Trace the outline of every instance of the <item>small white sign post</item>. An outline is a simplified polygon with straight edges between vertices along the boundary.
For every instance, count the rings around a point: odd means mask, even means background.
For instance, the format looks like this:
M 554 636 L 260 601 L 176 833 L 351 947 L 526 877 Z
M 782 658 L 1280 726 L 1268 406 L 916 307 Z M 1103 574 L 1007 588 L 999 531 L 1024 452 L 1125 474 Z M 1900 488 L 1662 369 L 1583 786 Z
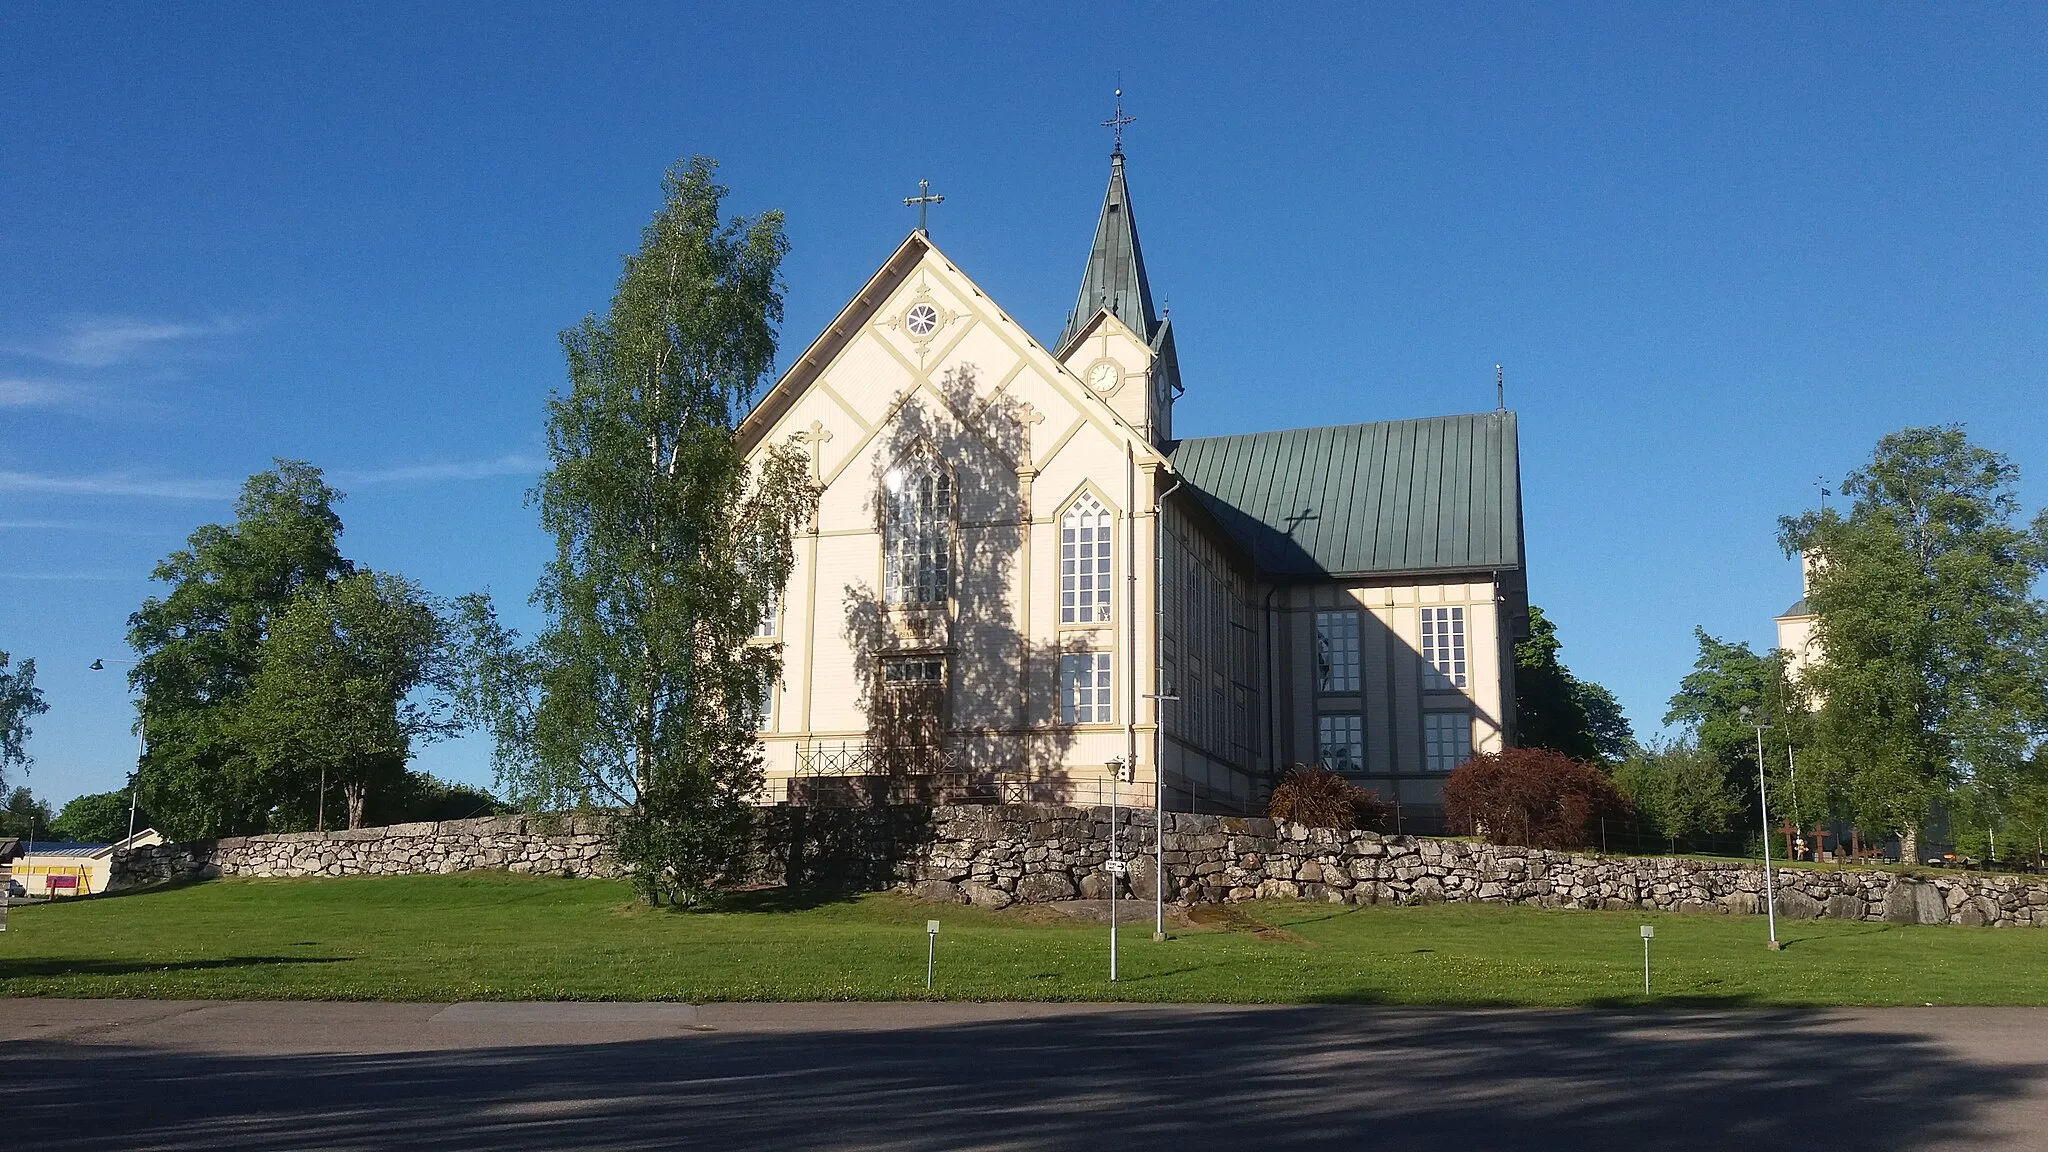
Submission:
M 1650 925 L 1641 925 L 1640 931 L 1644 952 L 1644 994 L 1649 995 L 1651 988 L 1651 978 L 1650 959 L 1651 941 L 1654 936 L 1654 928 Z
M 939 920 L 927 920 L 928 944 L 927 985 L 928 991 L 932 989 L 935 965 L 935 952 L 936 938 L 939 931 Z

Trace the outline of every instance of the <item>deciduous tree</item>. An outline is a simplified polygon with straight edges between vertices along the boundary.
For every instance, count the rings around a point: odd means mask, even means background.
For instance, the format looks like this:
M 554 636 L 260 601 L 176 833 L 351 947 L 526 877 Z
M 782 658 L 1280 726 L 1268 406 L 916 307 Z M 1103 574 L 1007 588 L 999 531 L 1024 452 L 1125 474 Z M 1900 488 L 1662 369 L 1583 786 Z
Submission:
M 0 801 L 0 836 L 23 838 L 35 837 L 45 839 L 53 838 L 53 818 L 47 803 L 35 797 L 28 787 L 19 786 L 4 794 L 4 801 Z
M 1757 805 L 1758 768 L 1756 724 L 1764 724 L 1764 762 L 1774 811 L 1818 818 L 1827 807 L 1820 776 L 1808 771 L 1801 779 L 1797 796 L 1791 786 L 1787 747 L 1804 747 L 1808 724 L 1785 677 L 1783 655 L 1775 650 L 1759 655 L 1745 642 L 1729 643 L 1695 627 L 1698 654 L 1693 671 L 1682 680 L 1663 722 L 1679 727 L 1696 750 L 1719 765 L 1729 792 L 1744 799 L 1737 827 L 1759 827 Z
M 562 335 L 571 382 L 548 405 L 549 468 L 533 495 L 557 550 L 535 597 L 550 621 L 533 646 L 524 648 L 475 601 L 467 605 L 476 664 L 467 699 L 500 736 L 500 783 L 527 802 L 600 804 L 618 809 L 617 849 L 646 898 L 691 903 L 708 893 L 743 851 L 762 770 L 755 732 L 781 654 L 749 639 L 785 584 L 793 562 L 791 535 L 816 506 L 806 456 L 792 444 L 772 448 L 758 469 L 750 468 L 734 430 L 772 365 L 782 305 L 778 268 L 787 247 L 779 212 L 725 220 L 713 162 L 699 157 L 672 168 L 664 180 L 665 201 L 625 264 L 606 317 L 591 316 Z
M 122 791 L 80 795 L 66 803 L 52 825 L 57 835 L 72 841 L 99 843 L 113 843 L 127 837 L 131 816 L 131 793 Z M 149 814 L 138 810 L 134 812 L 135 829 L 139 831 L 150 826 Z
M 1663 835 L 1674 840 L 1728 832 L 1745 809 L 1745 795 L 1728 781 L 1725 765 L 1689 741 L 1675 741 L 1641 748 L 1612 770 L 1616 785 L 1641 816 L 1652 822 Z
M 353 569 L 337 548 L 341 522 L 333 509 L 343 496 L 325 483 L 320 470 L 305 462 L 279 459 L 273 469 L 248 478 L 237 501 L 232 525 L 203 525 L 190 535 L 187 546 L 158 563 L 151 578 L 171 586 L 166 596 L 149 598 L 130 619 L 129 642 L 141 657 L 129 680 L 139 691 L 149 739 L 138 778 L 144 804 L 163 821 L 165 834 L 181 839 L 265 830 L 274 799 L 259 761 L 247 747 L 238 713 L 261 662 L 261 648 L 272 618 L 304 588 L 321 586 Z
M 11 657 L 7 652 L 0 652 L 0 785 L 4 785 L 9 767 L 26 769 L 33 761 L 25 749 L 31 733 L 30 720 L 49 709 L 35 683 L 35 661 L 25 658 L 11 673 L 8 669 Z
M 1932 803 L 1960 785 L 1988 796 L 2035 752 L 2048 727 L 2048 611 L 2032 594 L 2033 579 L 2048 563 L 2048 511 L 2027 525 L 2020 518 L 2017 468 L 2004 456 L 1971 443 L 1958 425 L 1906 429 L 1881 438 L 1868 465 L 1851 474 L 1841 490 L 1853 501 L 1846 515 L 1834 509 L 1781 519 L 1780 541 L 1790 555 L 1803 552 L 1815 559 L 1807 601 L 1814 612 L 1817 658 L 1799 684 L 1817 710 L 1812 763 L 1831 780 L 1863 826 L 1897 831 L 1911 859 Z
M 1629 755 L 1636 743 L 1630 724 L 1612 693 L 1598 684 L 1580 680 L 1563 664 L 1555 624 L 1535 605 L 1530 606 L 1530 635 L 1516 644 L 1515 696 L 1518 741 L 1523 747 L 1550 749 L 1576 759 L 1616 761 Z
M 274 803 L 318 822 L 328 782 L 338 786 L 346 806 L 348 828 L 360 828 L 371 791 L 396 792 L 405 784 L 405 765 L 416 745 L 454 731 L 447 664 L 447 625 L 436 605 L 416 585 L 394 574 L 357 571 L 328 584 L 306 587 L 273 619 L 261 647 L 261 661 L 238 717 L 242 739 L 260 763 Z

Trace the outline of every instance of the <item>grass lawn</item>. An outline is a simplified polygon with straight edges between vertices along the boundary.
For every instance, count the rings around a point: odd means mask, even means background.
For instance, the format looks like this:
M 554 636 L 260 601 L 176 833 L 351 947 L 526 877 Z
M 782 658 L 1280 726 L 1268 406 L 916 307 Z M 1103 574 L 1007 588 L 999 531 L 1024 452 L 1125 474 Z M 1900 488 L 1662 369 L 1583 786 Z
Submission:
M 721 910 L 682 913 L 636 906 L 622 883 L 479 874 L 304 880 L 235 880 L 15 909 L 0 942 L 0 995 L 416 1000 L 599 999 L 731 1000 L 958 999 L 1509 1005 L 1617 1005 L 1681 1001 L 1791 1005 L 2048 1004 L 2048 931 L 1780 921 L 1784 952 L 1767 952 L 1763 918 L 1553 911 L 1477 905 L 1395 908 L 1272 902 L 1198 911 L 1207 921 L 1153 942 L 1149 922 L 1124 927 L 1119 983 L 1107 982 L 1107 925 L 1076 922 L 1042 908 L 992 913 L 881 894 L 811 903 L 775 893 L 738 898 Z M 1654 995 L 1642 996 L 1640 923 L 1655 924 Z M 924 990 L 927 918 L 941 920 L 936 989 Z

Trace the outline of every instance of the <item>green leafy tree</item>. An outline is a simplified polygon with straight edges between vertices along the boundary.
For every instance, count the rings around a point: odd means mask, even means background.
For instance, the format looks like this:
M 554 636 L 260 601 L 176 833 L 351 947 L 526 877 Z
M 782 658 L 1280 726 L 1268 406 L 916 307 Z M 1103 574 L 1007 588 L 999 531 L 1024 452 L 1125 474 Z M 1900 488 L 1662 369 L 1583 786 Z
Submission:
M 1725 765 L 1689 741 L 1678 741 L 1640 748 L 1613 769 L 1616 785 L 1641 815 L 1649 819 L 1663 835 L 1673 841 L 1728 832 L 1744 810 L 1744 796 L 1728 782 Z
M 558 545 L 535 597 L 550 621 L 533 646 L 524 648 L 475 601 L 465 605 L 474 660 L 466 702 L 500 736 L 500 784 L 527 802 L 615 807 L 617 849 L 646 899 L 690 904 L 708 894 L 744 850 L 762 770 L 755 730 L 781 653 L 747 641 L 789 577 L 792 534 L 816 507 L 806 456 L 792 443 L 771 449 L 758 471 L 750 468 L 733 430 L 771 369 L 782 308 L 778 266 L 787 249 L 780 213 L 724 220 L 713 161 L 696 157 L 666 173 L 663 204 L 625 264 L 608 312 L 562 333 L 571 386 L 549 401 L 549 469 L 534 492 L 543 523 Z
M 25 749 L 31 733 L 30 720 L 47 711 L 48 707 L 35 683 L 35 661 L 25 658 L 11 673 L 8 669 L 12 657 L 0 650 L 0 785 L 4 785 L 8 769 L 12 767 L 26 769 L 34 762 Z
M 1632 729 L 1616 698 L 1604 686 L 1577 679 L 1560 660 L 1562 644 L 1556 637 L 1556 628 L 1538 606 L 1530 606 L 1530 635 L 1515 645 L 1516 670 L 1515 675 L 1516 714 L 1519 743 L 1525 747 L 1549 749 L 1578 760 L 1614 762 L 1626 757 L 1637 747 Z
M 130 619 L 129 642 L 141 658 L 129 677 L 140 693 L 149 741 L 138 775 L 143 803 L 163 821 L 165 835 L 185 839 L 265 830 L 274 801 L 262 762 L 246 745 L 239 711 L 261 663 L 261 648 L 272 618 L 304 588 L 320 586 L 352 570 L 336 545 L 342 524 L 333 509 L 343 496 L 323 482 L 320 470 L 301 461 L 278 460 L 274 469 L 249 477 L 236 503 L 234 524 L 200 526 L 182 548 L 158 563 L 151 577 L 170 586 L 166 596 L 148 599 Z
M 2006 457 L 1970 443 L 1959 425 L 1905 429 L 1881 438 L 1869 463 L 1843 483 L 1852 507 L 1782 518 L 1780 539 L 1788 554 L 1804 552 L 1815 559 L 1807 601 L 1816 615 L 1814 640 L 1819 659 L 1801 678 L 1800 687 L 1817 708 L 1813 760 L 1864 827 L 1895 831 L 1910 858 L 1917 858 L 1917 836 L 1934 803 L 1959 788 L 1981 808 L 2002 805 L 2010 781 L 2048 733 L 2048 612 L 2031 591 L 2034 578 L 2048 563 L 2048 512 L 2026 525 L 2020 519 L 2017 469 Z
M 436 605 L 417 586 L 397 575 L 359 570 L 327 584 L 304 587 L 272 620 L 260 650 L 260 665 L 238 714 L 241 738 L 258 763 L 274 805 L 296 823 L 324 822 L 324 799 L 329 782 L 338 786 L 346 807 L 348 828 L 362 827 L 369 795 L 402 791 L 406 765 L 415 744 L 449 734 L 454 728 L 447 665 L 447 624 Z
M 2037 751 L 2017 780 L 1998 817 L 1995 827 L 1999 831 L 2000 851 L 2004 858 L 2030 858 L 2037 868 L 2048 865 L 2048 753 Z
M 510 806 L 488 791 L 466 784 L 441 780 L 427 773 L 408 770 L 402 787 L 385 810 L 391 822 L 448 821 L 500 815 L 511 810 Z
M 111 843 L 120 841 L 128 835 L 131 815 L 130 793 L 124 791 L 81 795 L 66 803 L 53 824 L 56 834 L 67 840 L 94 843 Z M 151 826 L 149 815 L 139 809 L 134 812 L 134 828 L 139 831 Z
M 1695 749 L 1720 765 L 1729 790 L 1745 799 L 1741 827 L 1752 829 L 1759 827 L 1755 805 L 1758 772 L 1756 724 L 1764 724 L 1764 765 L 1774 814 L 1803 820 L 1823 817 L 1828 803 L 1818 773 L 1806 772 L 1794 790 L 1788 748 L 1804 747 L 1809 725 L 1785 677 L 1783 656 L 1777 650 L 1757 655 L 1746 642 L 1729 643 L 1694 628 L 1699 651 L 1693 671 L 1682 680 L 1663 722 L 1678 726 Z
M 29 788 L 22 786 L 5 793 L 4 802 L 0 802 L 0 837 L 54 839 L 52 814 L 47 804 L 33 796 Z

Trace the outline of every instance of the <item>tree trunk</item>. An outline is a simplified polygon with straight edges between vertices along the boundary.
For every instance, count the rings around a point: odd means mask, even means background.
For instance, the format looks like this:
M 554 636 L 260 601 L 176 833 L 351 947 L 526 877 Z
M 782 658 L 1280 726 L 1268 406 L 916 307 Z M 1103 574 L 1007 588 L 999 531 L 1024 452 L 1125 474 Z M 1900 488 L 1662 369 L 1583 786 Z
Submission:
M 367 784 L 357 781 L 351 781 L 342 785 L 346 802 L 349 829 L 354 830 L 361 827 L 367 792 Z
M 1901 864 L 1919 864 L 1918 827 L 1907 827 L 1899 831 L 1901 846 Z

